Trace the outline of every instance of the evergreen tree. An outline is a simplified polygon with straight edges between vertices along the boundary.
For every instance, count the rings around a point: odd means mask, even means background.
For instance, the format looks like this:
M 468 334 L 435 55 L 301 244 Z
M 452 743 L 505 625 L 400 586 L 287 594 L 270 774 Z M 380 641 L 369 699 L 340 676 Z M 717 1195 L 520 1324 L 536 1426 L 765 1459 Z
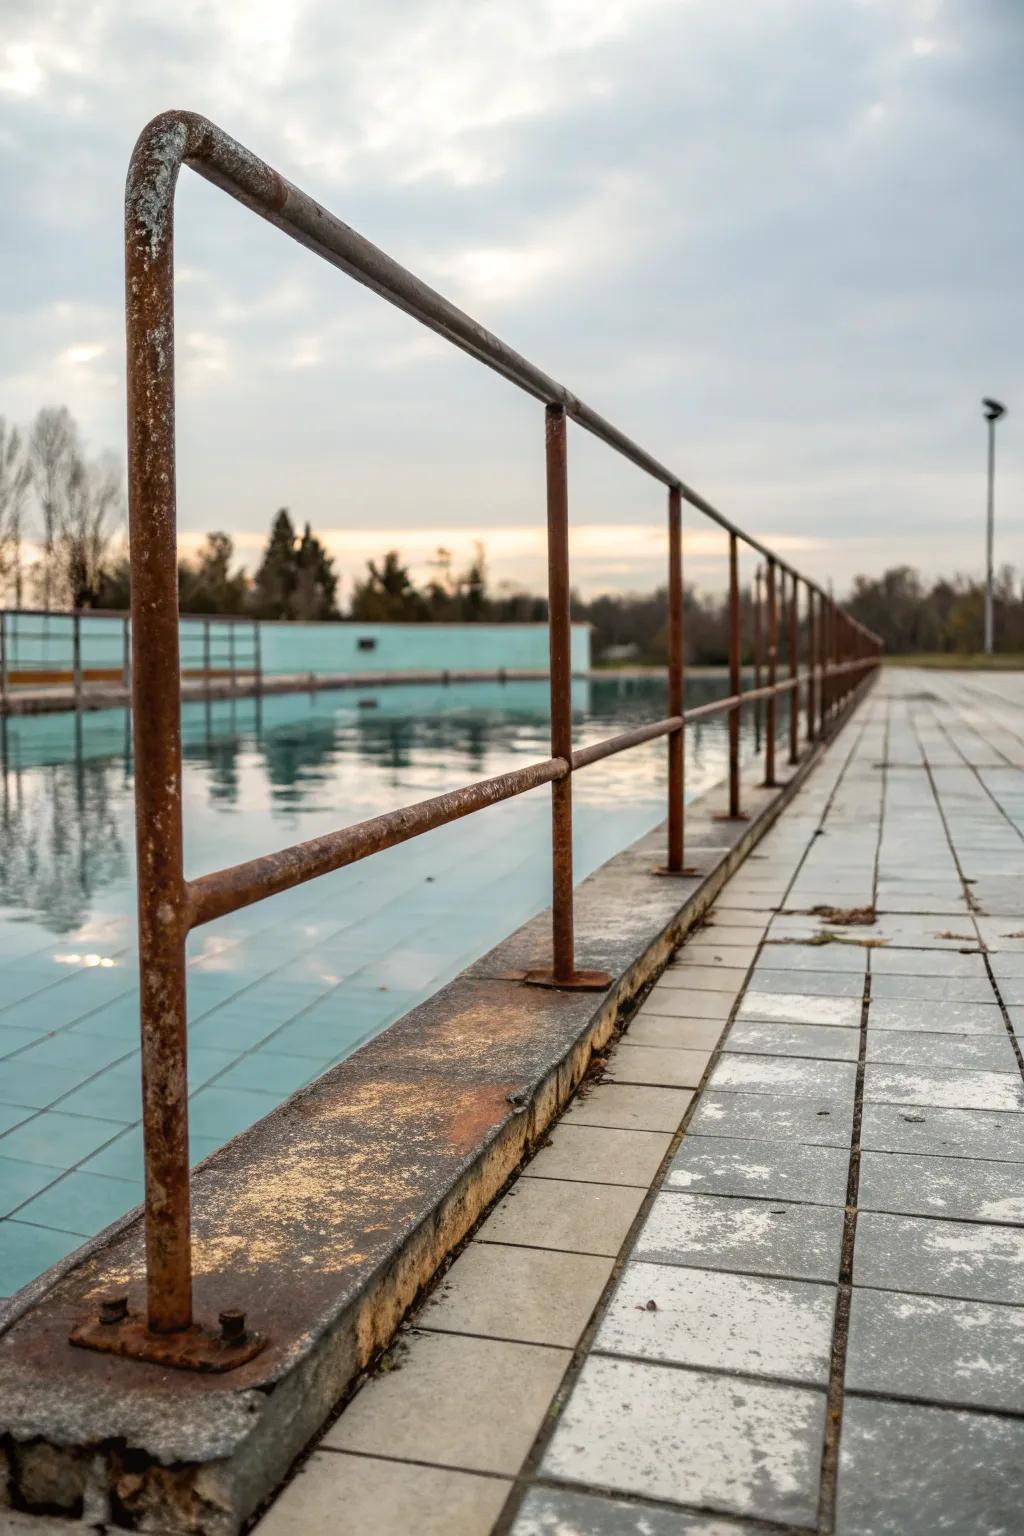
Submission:
M 309 621 L 322 621 L 337 618 L 336 595 L 338 580 L 333 560 L 306 522 L 296 556 L 297 578 L 291 617 Z
M 373 560 L 367 561 L 367 577 L 362 581 L 355 584 L 351 607 L 351 618 L 367 622 L 396 622 L 423 621 L 430 617 L 423 595 L 414 586 L 407 568 L 401 564 L 398 550 L 387 551 L 379 567 Z
M 275 517 L 261 563 L 255 578 L 253 596 L 253 608 L 258 617 L 270 619 L 286 619 L 294 616 L 294 599 L 299 577 L 297 537 L 287 509 L 281 508 Z

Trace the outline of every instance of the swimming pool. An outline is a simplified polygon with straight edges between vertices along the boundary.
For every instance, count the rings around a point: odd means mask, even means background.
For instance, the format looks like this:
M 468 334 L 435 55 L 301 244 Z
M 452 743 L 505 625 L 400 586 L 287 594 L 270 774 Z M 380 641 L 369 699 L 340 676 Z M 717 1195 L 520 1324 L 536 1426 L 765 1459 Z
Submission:
M 142 1199 L 130 722 L 125 710 L 3 720 L 0 889 L 0 1296 L 8 1295 Z M 402 1015 L 550 901 L 549 795 L 542 789 L 489 809 L 204 927 L 190 937 L 188 974 L 191 1153 L 196 1162 Z M 189 704 L 183 708 L 185 874 L 196 875 L 549 755 L 545 682 L 509 682 L 366 689 Z M 600 762 L 574 778 L 576 878 L 580 879 L 663 818 L 666 752 L 660 741 Z M 666 713 L 665 686 L 658 678 L 613 677 L 574 681 L 575 739 L 580 746 Z M 687 790 L 693 797 L 725 772 L 725 722 L 713 719 L 687 731 Z M 688 680 L 688 705 L 725 693 L 724 678 Z

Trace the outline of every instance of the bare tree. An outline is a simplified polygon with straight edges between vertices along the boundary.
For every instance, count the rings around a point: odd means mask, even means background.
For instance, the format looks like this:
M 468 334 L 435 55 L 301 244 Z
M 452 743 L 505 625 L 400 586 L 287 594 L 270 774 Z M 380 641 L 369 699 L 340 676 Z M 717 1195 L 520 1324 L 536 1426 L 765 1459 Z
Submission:
M 17 429 L 0 416 L 0 587 L 6 587 L 13 580 L 15 606 L 20 607 L 22 602 L 22 547 L 24 506 L 32 477 L 32 469 L 23 440 Z
M 95 606 L 106 573 L 112 541 L 124 520 L 124 499 L 120 464 L 114 456 L 109 455 L 97 462 L 88 463 L 76 453 L 73 457 L 58 505 L 58 519 L 53 542 L 53 568 L 60 599 L 76 609 Z
M 42 552 L 37 582 L 43 607 L 49 609 L 55 596 L 55 547 L 57 532 L 67 509 L 71 483 L 81 459 L 77 427 L 67 408 L 61 406 L 40 408 L 32 427 L 29 439 L 29 454 L 42 517 Z

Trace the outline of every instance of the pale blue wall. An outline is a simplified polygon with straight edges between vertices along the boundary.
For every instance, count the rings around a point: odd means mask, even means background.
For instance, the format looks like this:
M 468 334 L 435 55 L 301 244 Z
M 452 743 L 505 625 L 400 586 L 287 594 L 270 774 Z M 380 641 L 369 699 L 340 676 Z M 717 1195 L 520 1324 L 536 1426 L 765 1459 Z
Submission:
M 263 671 L 268 674 L 337 674 L 415 671 L 446 672 L 547 671 L 548 662 L 547 625 L 487 624 L 362 624 L 351 622 L 320 624 L 266 622 L 261 625 Z M 72 620 L 66 615 L 6 615 L 8 663 L 12 677 L 22 668 L 71 669 Z M 88 616 L 81 621 L 83 668 L 118 668 L 122 662 L 123 630 L 122 620 Z M 248 623 L 233 625 L 211 622 L 211 665 L 226 668 L 233 634 L 236 665 L 249 669 L 253 654 L 253 626 Z M 183 618 L 181 626 L 181 657 L 186 671 L 203 665 L 202 624 Z M 590 630 L 585 624 L 572 626 L 572 671 L 579 676 L 590 669 Z M 359 640 L 374 641 L 372 648 L 360 649 Z

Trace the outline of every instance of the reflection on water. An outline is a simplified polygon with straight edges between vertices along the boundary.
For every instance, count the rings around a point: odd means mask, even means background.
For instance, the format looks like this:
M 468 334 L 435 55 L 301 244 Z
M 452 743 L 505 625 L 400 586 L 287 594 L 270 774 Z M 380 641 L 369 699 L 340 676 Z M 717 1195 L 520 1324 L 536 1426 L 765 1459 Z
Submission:
M 183 710 L 184 803 L 189 874 L 251 856 L 317 830 L 346 823 L 548 755 L 546 685 L 540 681 L 381 688 L 187 704 Z M 132 766 L 128 712 L 118 711 L 13 718 L 1 722 L 2 796 L 0 898 L 6 922 L 34 923 L 49 934 L 68 934 L 105 915 L 128 918 L 133 910 Z M 574 683 L 575 740 L 582 746 L 666 713 L 666 691 L 661 678 L 611 677 Z M 650 809 L 649 823 L 658 820 L 664 791 L 665 746 L 657 741 L 594 766 L 575 778 L 578 803 Z M 724 724 L 708 720 L 687 731 L 687 788 L 691 796 L 722 775 L 724 761 Z M 696 705 L 725 692 L 724 677 L 688 680 L 687 704 Z

